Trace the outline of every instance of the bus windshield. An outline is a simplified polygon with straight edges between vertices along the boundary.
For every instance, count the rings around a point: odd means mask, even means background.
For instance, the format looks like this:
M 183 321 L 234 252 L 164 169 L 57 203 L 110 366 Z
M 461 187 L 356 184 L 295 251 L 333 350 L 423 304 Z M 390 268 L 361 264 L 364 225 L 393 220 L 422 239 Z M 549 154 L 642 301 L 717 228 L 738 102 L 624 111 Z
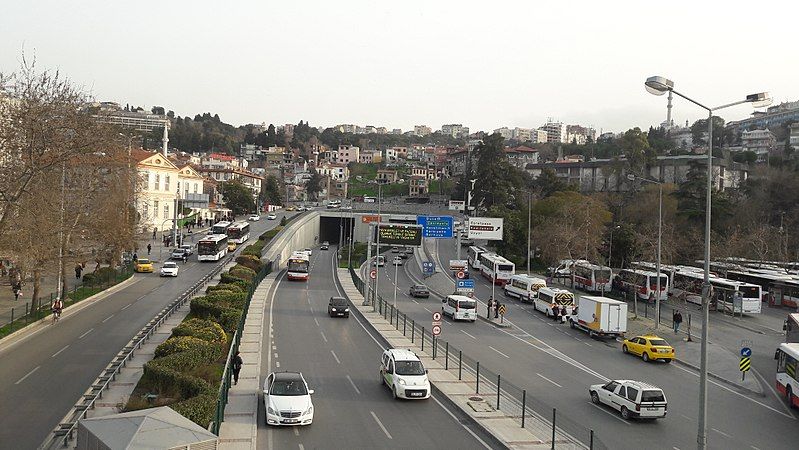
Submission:
M 293 272 L 308 273 L 309 264 L 308 260 L 300 259 L 290 259 L 288 263 L 288 271 Z
M 609 269 L 601 269 L 595 271 L 595 279 L 598 280 L 610 280 L 611 274 L 611 270 Z
M 198 255 L 212 255 L 218 253 L 217 247 L 217 243 L 210 241 L 200 241 L 198 244 Z
M 738 290 L 740 291 L 744 299 L 745 298 L 753 298 L 758 299 L 759 294 L 758 292 L 758 288 L 754 286 L 741 286 Z

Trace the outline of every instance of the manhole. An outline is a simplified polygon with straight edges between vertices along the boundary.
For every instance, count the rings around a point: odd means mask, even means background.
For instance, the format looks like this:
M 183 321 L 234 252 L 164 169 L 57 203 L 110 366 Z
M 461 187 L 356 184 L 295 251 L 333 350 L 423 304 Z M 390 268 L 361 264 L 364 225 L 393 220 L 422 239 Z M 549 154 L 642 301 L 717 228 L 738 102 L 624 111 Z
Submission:
M 470 399 L 468 400 L 473 401 L 483 401 L 483 398 L 478 396 L 472 396 L 468 398 Z

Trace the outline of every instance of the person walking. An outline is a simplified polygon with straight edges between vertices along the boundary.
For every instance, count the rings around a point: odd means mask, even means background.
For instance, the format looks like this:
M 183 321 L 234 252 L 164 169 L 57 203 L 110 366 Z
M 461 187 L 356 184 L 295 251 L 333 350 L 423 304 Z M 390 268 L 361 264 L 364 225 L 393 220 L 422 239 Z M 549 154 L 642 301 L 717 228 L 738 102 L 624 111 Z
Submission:
M 679 333 L 679 328 L 683 318 L 679 310 L 675 310 L 673 316 L 673 326 L 675 334 Z
M 496 302 L 495 300 L 495 312 L 494 319 L 499 318 L 499 311 L 501 303 L 497 300 Z
M 182 257 L 182 259 L 184 266 L 187 262 L 187 255 L 185 251 L 184 250 Z
M 557 304 L 555 305 L 554 305 L 552 309 L 553 314 L 553 318 L 556 322 L 559 320 L 560 314 L 560 310 Z
M 80 280 L 81 278 L 82 271 L 82 267 L 80 264 L 76 264 L 75 268 L 74 268 L 76 279 Z
M 238 381 L 240 372 L 243 362 L 239 352 L 237 351 L 231 362 L 231 366 L 233 373 L 234 385 L 236 385 Z
M 151 244 L 148 243 L 147 247 L 147 251 L 148 257 L 151 253 L 152 248 Z
M 487 314 L 486 318 L 489 319 L 490 319 L 491 308 L 495 307 L 494 306 L 494 302 L 493 297 L 494 296 L 489 297 L 487 308 Z
M 157 236 L 157 228 L 154 227 L 153 229 L 152 236 L 152 240 L 155 240 Z
M 21 283 L 15 283 L 12 289 L 14 296 L 14 300 L 17 301 L 22 294 L 21 285 Z
M 566 306 L 561 306 L 560 315 L 561 313 L 561 322 L 564 323 L 566 322 L 567 318 L 567 311 Z

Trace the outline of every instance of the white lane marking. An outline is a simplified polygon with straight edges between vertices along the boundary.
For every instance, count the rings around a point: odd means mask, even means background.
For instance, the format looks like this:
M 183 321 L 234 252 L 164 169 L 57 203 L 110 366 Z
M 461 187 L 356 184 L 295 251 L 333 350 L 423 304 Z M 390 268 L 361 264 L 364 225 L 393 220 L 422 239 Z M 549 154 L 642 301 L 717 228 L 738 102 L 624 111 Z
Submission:
M 293 427 L 293 431 L 295 435 L 295 436 L 299 436 L 299 432 L 298 427 L 294 426 L 296 427 Z M 302 444 L 299 445 L 302 446 Z
M 543 379 L 547 381 L 560 388 L 562 388 L 562 385 L 559 384 L 548 378 L 544 376 L 539 373 L 537 373 L 538 376 Z
M 278 357 L 278 353 L 276 351 L 274 354 L 275 359 L 279 358 Z
M 760 379 L 763 385 L 767 386 L 770 391 L 774 396 L 778 404 L 783 407 L 786 412 L 795 418 L 794 414 L 791 410 L 782 400 L 782 399 L 773 388 L 771 383 L 766 382 L 765 378 L 759 373 L 756 369 L 752 368 L 754 375 Z
M 726 437 L 731 438 L 732 438 L 732 436 L 722 431 L 715 428 L 712 428 L 710 429 Z
M 138 301 L 142 299 L 148 295 L 150 293 L 146 294 L 145 294 L 137 298 L 135 301 Z
M 432 311 L 426 307 L 423 308 L 428 311 L 430 313 L 432 313 Z
M 342 364 L 341 363 L 339 359 L 333 350 L 331 350 L 331 353 L 334 358 L 338 364 Z
M 69 347 L 69 345 L 65 345 L 64 347 L 52 355 L 51 357 L 55 357 L 59 354 L 61 353 Z
M 584 344 L 588 346 L 592 346 L 593 345 L 587 342 L 583 341 Z
M 320 325 L 317 318 L 314 318 L 314 320 L 317 326 L 321 326 Z
M 386 435 L 388 439 L 393 439 L 385 427 L 374 412 L 370 410 L 370 413 L 379 426 L 385 434 Z
M 629 425 L 629 423 L 620 417 L 613 413 L 607 410 L 601 406 L 595 404 L 591 402 L 588 403 L 601 411 L 602 411 L 609 415 L 615 419 L 618 420 L 627 425 Z
M 784 413 L 770 406 L 760 402 L 736 391 L 720 384 L 711 379 L 708 379 L 708 382 L 713 384 L 718 387 L 741 397 L 766 408 L 775 412 L 783 416 L 796 420 L 793 416 Z M 693 372 L 678 365 L 671 366 L 684 371 L 698 378 L 699 375 Z
M 303 444 L 299 443 L 301 444 L 298 444 L 298 446 L 299 450 L 304 450 L 304 448 Z M 296 427 L 295 428 L 296 430 Z
M 274 350 L 276 350 L 276 345 L 273 345 L 272 348 Z
M 510 359 L 511 358 L 507 355 L 498 350 L 492 346 L 489 346 L 489 348 L 493 350 L 499 354 L 505 357 L 506 358 Z
M 32 370 L 16 382 L 15 381 L 15 385 L 17 385 L 21 383 L 27 378 L 35 372 L 41 367 L 39 365 Z
M 78 339 L 81 339 L 87 335 L 94 330 L 92 329 L 94 328 L 90 329 L 81 335 L 80 335 Z
M 471 338 L 476 340 L 476 337 L 475 337 L 464 330 L 460 330 L 461 332 L 465 334 Z
M 443 404 L 436 398 L 431 395 L 431 398 L 458 423 L 470 434 L 478 441 L 482 444 L 485 449 L 491 449 L 491 447 L 477 435 L 468 427 L 457 417 Z
M 280 368 L 280 362 L 278 361 L 275 362 L 276 368 Z
M 356 392 L 356 393 L 360 395 L 361 393 L 361 392 L 355 384 L 354 382 L 349 375 L 346 375 L 346 377 L 349 381 Z
M 321 330 L 320 332 L 323 339 L 327 344 L 328 340 L 325 335 Z
M 133 304 L 129 304 L 127 305 L 120 309 L 123 310 L 124 310 L 131 306 Z
M 104 323 L 109 320 L 113 317 L 114 317 L 114 314 L 111 315 L 102 321 L 102 323 Z
M 413 299 L 412 299 L 414 303 L 419 304 L 419 302 L 417 300 Z
M 756 450 L 762 450 L 757 447 L 752 445 L 753 446 L 749 446 L 753 449 Z

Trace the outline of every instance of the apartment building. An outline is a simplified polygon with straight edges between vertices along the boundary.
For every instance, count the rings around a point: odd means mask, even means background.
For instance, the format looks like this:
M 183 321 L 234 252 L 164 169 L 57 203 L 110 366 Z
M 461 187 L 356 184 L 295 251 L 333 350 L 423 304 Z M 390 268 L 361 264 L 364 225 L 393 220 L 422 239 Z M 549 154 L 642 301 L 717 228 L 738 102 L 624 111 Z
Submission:
M 451 136 L 454 138 L 461 138 L 468 137 L 469 133 L 469 128 L 465 127 L 461 124 L 446 124 L 442 125 L 441 132 L 445 135 Z
M 564 142 L 567 137 L 566 125 L 560 122 L 549 122 L 538 129 L 540 129 L 547 133 L 547 142 L 561 143 Z
M 336 153 L 334 157 L 334 162 L 338 164 L 342 164 L 346 165 L 350 163 L 356 163 L 360 161 L 360 149 L 359 147 L 346 144 L 340 144 Z
M 415 126 L 414 127 L 413 134 L 421 137 L 426 136 L 433 133 L 431 127 L 424 125 L 417 125 Z

